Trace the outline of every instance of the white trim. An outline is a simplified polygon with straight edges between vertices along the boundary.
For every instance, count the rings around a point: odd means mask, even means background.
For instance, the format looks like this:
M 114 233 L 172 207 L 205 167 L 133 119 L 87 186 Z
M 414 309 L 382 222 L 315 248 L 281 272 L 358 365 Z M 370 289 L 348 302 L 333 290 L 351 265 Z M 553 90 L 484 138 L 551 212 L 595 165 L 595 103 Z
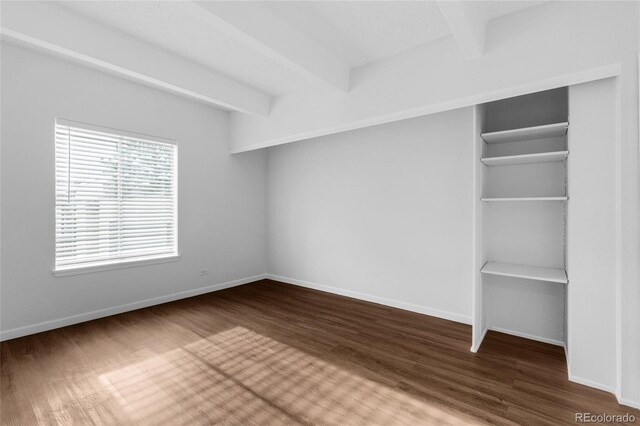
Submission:
M 616 397 L 619 404 L 640 410 L 640 401 L 634 401 L 627 399 L 619 397 Z
M 138 139 L 151 142 L 172 145 L 177 145 L 176 140 L 172 139 L 125 130 L 103 126 L 94 124 L 75 121 L 70 120 L 58 117 L 56 117 L 55 124 L 65 126 L 80 128 L 86 130 L 104 133 L 111 135 L 114 133 L 118 136 L 122 136 L 134 139 Z
M 223 96 L 215 98 L 187 88 L 114 64 L 80 52 L 75 51 L 5 27 L 0 27 L 0 39 L 12 42 L 20 46 L 27 47 L 43 52 L 47 52 L 55 56 L 96 69 L 133 81 L 181 96 L 199 101 L 220 108 L 261 117 L 269 116 L 271 97 L 265 93 L 225 78 L 228 85 L 234 83 L 242 85 L 245 91 L 250 91 L 256 99 L 246 101 L 239 99 L 222 100 L 231 96 Z M 215 75 L 211 73 L 210 78 Z M 224 77 L 215 76 L 220 79 Z
M 473 344 L 471 347 L 470 351 L 473 353 L 477 353 L 489 329 L 485 328 L 478 341 L 475 346 Z
M 563 347 L 565 346 L 565 343 L 561 341 L 549 338 L 511 330 L 493 326 L 488 328 L 490 330 L 511 335 L 541 342 Z
M 483 277 L 480 271 L 486 258 L 480 256 L 484 253 L 483 248 L 482 232 L 483 224 L 483 211 L 484 207 L 480 200 L 482 193 L 482 181 L 484 171 L 478 161 L 479 158 L 483 157 L 482 146 L 477 135 L 481 132 L 480 125 L 481 117 L 479 117 L 481 111 L 480 106 L 476 105 L 473 109 L 472 131 L 471 138 L 473 142 L 472 159 L 472 170 L 473 174 L 472 183 L 472 256 L 471 260 L 473 266 L 471 271 L 472 309 L 472 343 L 470 351 L 476 353 L 479 349 L 487 331 L 484 321 L 483 298 Z M 478 331 L 480 331 L 480 336 L 478 339 Z
M 383 305 L 448 320 L 466 324 L 471 324 L 471 317 L 459 314 L 396 300 L 371 295 L 344 289 L 336 287 L 328 286 L 274 274 L 267 274 L 267 278 L 273 280 L 285 283 L 317 290 Z
M 124 269 L 156 264 L 172 262 L 180 260 L 180 255 L 163 255 L 161 256 L 157 256 L 142 258 L 124 258 L 127 260 L 119 261 L 113 261 L 99 262 L 99 264 L 87 266 L 75 266 L 64 269 L 53 270 L 52 272 L 55 277 L 61 277 L 99 272 L 118 269 Z
M 611 393 L 615 395 L 615 389 L 614 387 L 602 384 L 586 379 L 573 375 L 569 375 L 569 380 L 576 383 L 594 388 L 605 391 Z
M 622 268 L 622 159 L 622 106 L 621 79 L 619 77 L 615 79 L 615 148 L 615 182 L 614 186 L 615 194 L 615 218 L 616 222 L 615 227 L 615 297 L 616 315 L 615 319 L 616 359 L 616 383 L 615 394 L 617 398 L 621 398 L 622 378 Z
M 571 368 L 570 364 L 568 348 L 568 344 L 564 344 L 563 346 L 564 348 L 565 358 L 567 366 L 567 377 L 569 378 L 571 375 Z
M 614 63 L 609 65 L 549 78 L 534 82 L 489 92 L 483 92 L 475 95 L 434 104 L 427 105 L 379 116 L 309 131 L 234 147 L 230 149 L 230 154 L 235 154 L 279 145 L 348 131 L 432 114 L 476 105 L 493 101 L 561 87 L 579 84 L 618 76 L 621 72 L 621 63 Z
M 41 332 L 75 324 L 130 311 L 199 295 L 254 282 L 266 278 L 267 274 L 261 274 L 249 277 L 203 287 L 148 299 L 116 306 L 70 316 L 11 329 L 0 332 L 0 341 L 7 340 Z

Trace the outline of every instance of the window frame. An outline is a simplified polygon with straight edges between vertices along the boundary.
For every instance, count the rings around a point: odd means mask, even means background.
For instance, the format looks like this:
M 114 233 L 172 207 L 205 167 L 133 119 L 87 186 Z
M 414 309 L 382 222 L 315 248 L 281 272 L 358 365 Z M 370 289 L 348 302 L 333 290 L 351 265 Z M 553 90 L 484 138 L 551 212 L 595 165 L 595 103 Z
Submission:
M 53 172 L 53 261 L 51 270 L 54 276 L 58 277 L 137 267 L 141 266 L 178 261 L 180 257 L 179 228 L 179 210 L 178 161 L 178 145 L 176 140 L 114 128 L 102 126 L 59 118 L 55 118 L 53 129 L 53 145 L 54 149 Z M 85 130 L 101 132 L 113 135 L 143 140 L 148 142 L 174 145 L 173 183 L 174 187 L 174 250 L 171 254 L 148 255 L 124 257 L 117 259 L 109 259 L 92 262 L 82 265 L 73 265 L 58 267 L 56 254 L 57 248 L 56 225 L 57 227 L 56 172 L 55 148 L 56 144 L 56 129 L 59 125 L 77 128 Z

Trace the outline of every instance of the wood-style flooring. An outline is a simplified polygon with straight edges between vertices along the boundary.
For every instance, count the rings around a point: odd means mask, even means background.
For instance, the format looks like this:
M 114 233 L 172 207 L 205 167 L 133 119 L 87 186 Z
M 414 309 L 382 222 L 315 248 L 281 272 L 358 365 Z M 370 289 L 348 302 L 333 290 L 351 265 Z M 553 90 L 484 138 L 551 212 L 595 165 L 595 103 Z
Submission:
M 470 353 L 470 326 L 272 281 L 264 281 L 16 339 L 1 343 L 1 422 L 8 425 L 183 424 L 276 425 L 283 424 L 366 425 L 401 424 L 574 424 L 575 412 L 608 413 L 632 413 L 640 420 L 640 412 L 617 404 L 613 395 L 567 381 L 563 349 L 490 331 L 477 355 Z

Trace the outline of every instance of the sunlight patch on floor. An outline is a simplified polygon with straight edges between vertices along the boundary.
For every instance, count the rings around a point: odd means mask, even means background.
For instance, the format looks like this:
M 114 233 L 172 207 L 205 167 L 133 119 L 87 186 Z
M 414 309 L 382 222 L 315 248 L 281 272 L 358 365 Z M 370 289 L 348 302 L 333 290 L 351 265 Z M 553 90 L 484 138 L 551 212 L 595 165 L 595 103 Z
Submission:
M 168 352 L 102 375 L 100 379 L 128 412 L 132 420 L 145 423 L 165 423 L 222 422 L 238 424 L 285 424 L 298 423 L 331 424 L 474 424 L 471 419 L 452 410 L 416 399 L 401 391 L 367 379 L 277 341 L 242 327 L 236 327 Z

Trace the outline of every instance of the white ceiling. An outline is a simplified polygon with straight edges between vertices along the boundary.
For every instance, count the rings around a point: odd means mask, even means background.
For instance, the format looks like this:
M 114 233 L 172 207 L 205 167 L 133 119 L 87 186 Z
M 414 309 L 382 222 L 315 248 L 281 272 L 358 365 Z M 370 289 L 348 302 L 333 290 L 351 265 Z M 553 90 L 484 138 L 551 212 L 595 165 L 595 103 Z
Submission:
M 185 7 L 185 2 L 175 1 L 62 1 L 60 6 L 145 41 L 158 47 L 272 95 L 278 95 L 293 91 L 311 83 L 311 77 L 265 55 L 208 22 L 193 8 Z M 252 2 L 255 7 L 265 9 L 291 26 L 350 67 L 355 67 L 389 57 L 411 48 L 449 35 L 451 31 L 436 1 L 270 1 Z M 473 5 L 474 12 L 482 15 L 488 20 L 502 16 L 542 3 L 541 1 L 475 1 Z
M 550 0 L 537 0 L 519 1 L 503 0 L 501 1 L 474 1 L 473 3 L 480 5 L 484 10 L 485 15 L 488 20 L 494 19 L 513 13 L 520 11 L 527 8 L 545 3 Z
M 449 28 L 440 12 L 437 3 L 425 1 L 270 1 L 264 3 L 272 13 L 285 19 L 300 31 L 305 33 L 317 43 L 332 52 L 351 67 L 355 67 L 394 55 L 405 50 L 450 34 Z
M 264 56 L 258 54 L 241 42 L 208 24 L 190 9 L 183 7 L 183 2 L 175 1 L 64 1 L 59 3 L 65 8 L 90 18 L 206 67 L 227 75 L 239 81 L 264 91 L 272 95 L 277 95 L 291 91 L 309 83 L 309 78 Z

